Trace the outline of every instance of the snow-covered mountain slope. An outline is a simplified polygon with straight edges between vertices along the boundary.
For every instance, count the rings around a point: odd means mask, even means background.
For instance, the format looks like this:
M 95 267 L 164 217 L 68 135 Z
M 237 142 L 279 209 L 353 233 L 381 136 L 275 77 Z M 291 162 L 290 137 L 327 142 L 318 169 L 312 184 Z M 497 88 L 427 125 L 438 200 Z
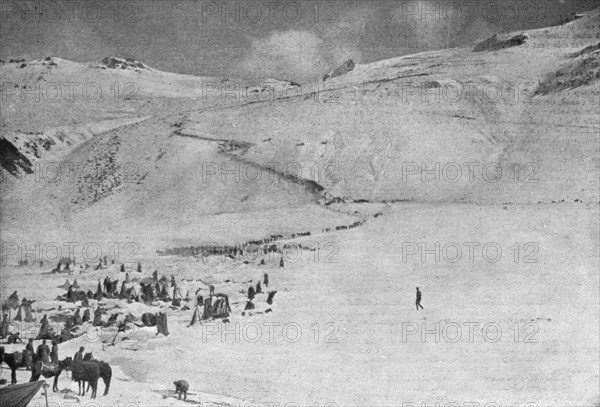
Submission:
M 126 234 L 134 229 L 139 236 L 154 228 L 164 235 L 210 235 L 212 215 L 235 214 L 244 225 L 259 212 L 264 221 L 275 211 L 306 209 L 280 221 L 291 229 L 305 221 L 314 225 L 329 219 L 327 215 L 311 216 L 323 209 L 316 204 L 337 197 L 347 200 L 500 203 L 598 202 L 598 72 L 599 10 L 561 26 L 508 34 L 465 47 L 417 54 L 354 66 L 353 70 L 324 82 L 302 85 L 276 79 L 243 81 L 206 79 L 159 72 L 138 62 L 111 58 L 86 64 L 54 59 L 31 62 L 22 68 L 13 62 L 0 68 L 20 84 L 79 78 L 79 82 L 93 81 L 109 89 L 113 83 L 137 83 L 139 103 L 123 109 L 113 102 L 58 104 L 24 102 L 28 110 L 2 109 L 3 124 L 14 129 L 4 137 L 43 171 L 51 161 L 63 170 L 70 165 L 79 167 L 79 175 L 60 177 L 62 182 L 50 182 L 35 171 L 5 188 L 2 225 L 30 235 L 34 224 L 47 223 L 80 232 Z M 81 136 L 70 132 L 60 149 L 28 146 L 22 139 L 27 116 L 32 127 L 43 127 L 44 135 L 29 134 L 43 146 L 62 138 L 47 129 L 64 127 L 74 117 L 81 123 L 104 123 L 104 129 Z M 34 202 L 35 206 L 25 209 L 23 202 Z

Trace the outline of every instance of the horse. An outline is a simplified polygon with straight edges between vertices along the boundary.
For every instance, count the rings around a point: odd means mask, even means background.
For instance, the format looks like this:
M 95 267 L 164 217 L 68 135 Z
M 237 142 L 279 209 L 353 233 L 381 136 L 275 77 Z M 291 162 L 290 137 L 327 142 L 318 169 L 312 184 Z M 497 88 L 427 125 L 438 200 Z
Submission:
M 108 363 L 94 359 L 91 352 L 84 354 L 83 362 L 92 362 L 97 363 L 99 371 L 99 376 L 103 381 L 105 385 L 105 391 L 103 395 L 104 396 L 108 395 L 111 380 L 112 376 L 112 369 Z M 88 392 L 89 388 L 90 384 L 88 384 Z
M 91 362 L 78 361 L 73 363 L 72 372 L 72 380 L 77 381 L 78 383 L 78 395 L 85 396 L 85 382 L 87 381 L 92 388 L 92 398 L 96 398 L 97 386 L 99 375 L 99 369 L 97 363 Z
M 11 384 L 17 384 L 16 374 L 16 370 L 21 367 L 24 367 L 24 360 L 25 360 L 23 352 L 5 353 L 5 347 L 0 347 L 0 366 L 2 362 L 6 363 L 9 367 L 11 371 Z
M 63 370 L 68 370 L 72 368 L 72 360 L 69 356 L 62 361 L 57 362 L 59 363 L 52 363 L 51 366 L 56 366 L 56 370 L 44 369 L 47 365 L 43 365 L 41 360 L 33 364 L 32 370 L 32 374 L 30 380 L 32 382 L 39 380 L 40 376 L 44 376 L 46 378 L 54 377 L 53 389 L 54 393 L 58 391 L 58 379 Z

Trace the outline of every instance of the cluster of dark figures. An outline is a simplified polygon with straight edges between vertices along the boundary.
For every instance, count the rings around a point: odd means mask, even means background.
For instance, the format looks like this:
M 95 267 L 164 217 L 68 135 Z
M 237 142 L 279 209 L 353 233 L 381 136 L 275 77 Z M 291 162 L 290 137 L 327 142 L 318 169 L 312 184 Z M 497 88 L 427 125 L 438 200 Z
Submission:
M 31 368 L 34 360 L 40 360 L 46 363 L 58 363 L 58 343 L 56 340 L 52 340 L 52 350 L 47 344 L 46 339 L 43 339 L 41 343 L 34 352 L 33 338 L 29 338 L 23 354 L 24 360 L 27 362 L 25 367 Z M 19 332 L 9 334 L 6 342 L 9 344 L 23 343 Z
M 4 347 L 0 347 L 0 363 L 6 363 L 11 370 L 11 384 L 17 384 L 16 373 L 17 368 L 24 368 L 27 370 L 32 370 L 32 381 L 37 380 L 40 376 L 35 372 L 40 370 L 43 364 L 58 364 L 58 343 L 52 340 L 52 350 L 48 345 L 45 338 L 41 344 L 34 350 L 34 339 L 30 338 L 22 352 L 6 353 Z M 23 343 L 18 332 L 12 333 L 8 336 L 8 344 Z
M 97 288 L 95 293 L 90 290 L 86 291 L 78 290 L 79 286 L 74 283 L 68 287 L 66 295 L 58 298 L 60 300 L 64 300 L 70 302 L 82 301 L 82 305 L 89 306 L 88 300 L 93 299 L 99 300 L 106 298 L 122 299 L 131 302 L 142 302 L 149 304 L 155 300 L 159 300 L 168 302 L 172 302 L 174 306 L 179 306 L 181 301 L 181 294 L 178 289 L 174 276 L 169 280 L 165 275 L 159 279 L 157 270 L 155 270 L 152 278 L 143 279 L 140 283 L 140 292 L 131 283 L 128 272 L 119 289 L 119 279 L 111 280 L 108 276 L 102 281 L 98 280 Z M 168 287 L 173 287 L 172 295 L 169 294 Z M 138 271 L 141 272 L 141 266 L 138 262 Z
M 215 287 L 212 285 L 209 286 L 209 294 L 206 299 L 199 293 L 201 289 L 196 290 L 196 303 L 190 326 L 195 325 L 197 322 L 202 321 L 216 319 L 223 319 L 224 322 L 228 322 L 231 311 L 228 295 L 220 293 L 215 293 Z M 200 316 L 199 308 L 203 306 L 202 314 Z
M 247 296 L 248 300 L 245 307 L 245 310 L 251 310 L 255 309 L 255 305 L 253 302 L 255 298 L 256 294 L 263 293 L 263 292 L 260 280 L 255 287 L 251 285 L 247 291 Z M 277 291 L 268 291 L 267 294 L 267 301 L 266 299 L 267 304 L 272 305 L 273 303 L 274 297 Z M 267 289 L 268 288 L 269 282 L 269 276 L 265 272 L 263 279 L 263 283 Z M 271 312 L 270 308 L 265 311 L 267 312 Z
M 91 352 L 84 354 L 84 347 L 80 348 L 73 358 L 68 357 L 60 361 L 58 357 L 58 345 L 56 341 L 52 341 L 52 350 L 47 344 L 45 338 L 34 353 L 33 349 L 33 339 L 29 339 L 24 352 L 5 353 L 5 347 L 0 347 L 0 363 L 6 363 L 11 370 L 11 384 L 17 384 L 16 373 L 17 369 L 24 368 L 31 371 L 30 382 L 39 380 L 41 376 L 47 378 L 54 377 L 53 391 L 58 391 L 58 379 L 63 370 L 72 370 L 72 380 L 77 381 L 79 389 L 78 395 L 84 396 L 86 391 L 86 381 L 87 383 L 87 391 L 92 390 L 91 398 L 96 398 L 98 378 L 102 379 L 105 385 L 104 395 L 108 395 L 112 373 L 112 369 L 108 363 L 94 359 Z M 15 334 L 17 341 L 20 341 L 19 335 Z

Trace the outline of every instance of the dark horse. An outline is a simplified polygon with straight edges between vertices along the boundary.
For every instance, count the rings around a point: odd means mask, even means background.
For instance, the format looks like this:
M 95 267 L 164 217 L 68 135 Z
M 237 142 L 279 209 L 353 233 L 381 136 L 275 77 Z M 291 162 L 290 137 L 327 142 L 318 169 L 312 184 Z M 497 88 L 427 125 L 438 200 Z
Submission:
M 9 367 L 11 371 L 11 384 L 17 384 L 16 374 L 16 370 L 21 367 L 26 367 L 24 352 L 5 353 L 5 348 L 0 346 L 0 366 L 2 362 L 6 363 Z
M 97 388 L 97 384 L 99 376 L 99 369 L 97 363 L 91 362 L 78 361 L 73 363 L 72 368 L 72 380 L 77 381 L 78 383 L 78 395 L 85 396 L 85 383 L 86 381 L 91 385 L 92 389 L 92 393 L 91 397 L 94 398 L 96 397 Z
M 54 393 L 58 391 L 58 379 L 63 370 L 67 370 L 71 369 L 72 365 L 72 360 L 69 356 L 62 361 L 60 361 L 56 364 L 51 364 L 56 366 L 56 368 L 52 370 L 44 369 L 41 361 L 37 361 L 32 368 L 32 374 L 30 380 L 31 383 L 38 380 L 42 375 L 46 378 L 54 377 L 53 389 Z
M 86 362 L 92 362 L 98 365 L 99 372 L 99 376 L 103 381 L 105 385 L 105 391 L 103 397 L 107 395 L 109 391 L 112 374 L 112 369 L 108 363 L 94 359 L 91 352 L 86 353 L 83 359 Z M 89 390 L 90 384 L 88 384 L 88 392 Z

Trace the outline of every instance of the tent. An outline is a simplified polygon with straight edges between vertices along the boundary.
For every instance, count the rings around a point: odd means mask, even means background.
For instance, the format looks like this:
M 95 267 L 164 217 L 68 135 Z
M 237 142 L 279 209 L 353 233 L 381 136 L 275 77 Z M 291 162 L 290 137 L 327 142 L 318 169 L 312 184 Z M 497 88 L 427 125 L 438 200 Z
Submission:
M 71 285 L 70 281 L 67 278 L 64 284 L 63 282 L 63 284 L 58 286 L 58 288 L 62 288 L 66 290 L 68 290 Z
M 212 313 L 214 318 L 225 318 L 229 317 L 229 312 L 230 314 L 231 310 L 229 303 L 228 295 L 220 295 L 213 306 L 213 313 Z
M 201 315 L 200 306 L 198 305 L 196 305 L 192 318 L 191 323 L 190 321 L 190 326 L 192 326 L 200 323 Z
M 102 311 L 100 307 L 99 307 L 94 311 L 94 315 L 93 326 L 101 326 L 103 325 L 102 318 Z
M 101 300 L 103 296 L 102 286 L 99 278 L 98 281 L 97 291 L 95 295 L 95 297 L 97 300 Z
M 167 317 L 166 313 L 162 312 L 161 312 L 156 315 L 157 327 L 157 334 L 161 333 L 166 336 L 168 336 L 169 335 L 167 323 Z
M 39 390 L 45 383 L 45 381 L 41 380 L 33 382 L 8 386 L 0 388 L 0 405 L 14 407 L 26 407 Z

